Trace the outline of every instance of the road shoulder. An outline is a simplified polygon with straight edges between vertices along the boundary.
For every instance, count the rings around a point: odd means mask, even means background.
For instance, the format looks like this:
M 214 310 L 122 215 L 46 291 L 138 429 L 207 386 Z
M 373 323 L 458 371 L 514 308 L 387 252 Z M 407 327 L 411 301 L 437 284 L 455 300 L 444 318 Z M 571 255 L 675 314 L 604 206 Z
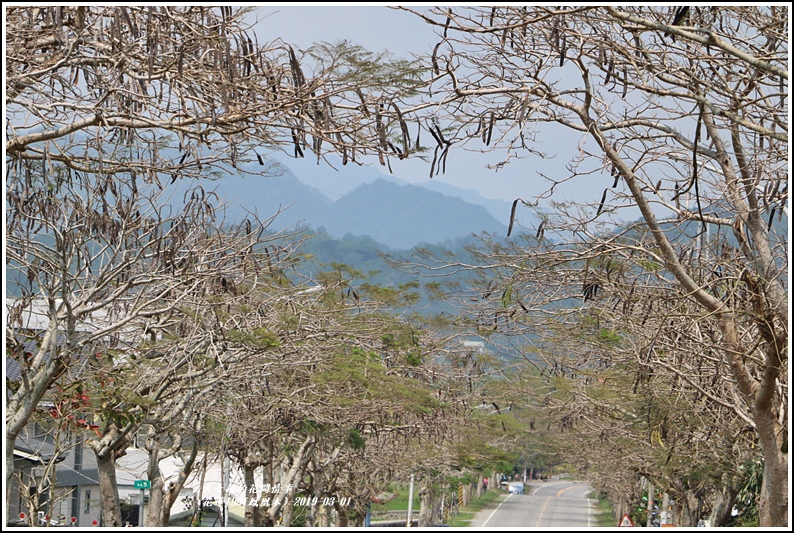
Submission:
M 508 499 L 511 495 L 507 493 L 503 493 L 490 506 L 477 512 L 467 527 L 488 527 L 487 522 L 490 517 L 501 504 Z

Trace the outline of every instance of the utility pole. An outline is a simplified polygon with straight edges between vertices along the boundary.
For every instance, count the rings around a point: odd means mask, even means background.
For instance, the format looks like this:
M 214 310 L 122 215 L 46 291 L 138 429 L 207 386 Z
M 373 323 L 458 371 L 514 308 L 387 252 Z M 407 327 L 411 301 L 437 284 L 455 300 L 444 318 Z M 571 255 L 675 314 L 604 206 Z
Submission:
M 669 496 L 667 492 L 663 493 L 662 505 L 660 511 L 660 525 L 665 525 L 670 523 L 670 518 L 668 508 L 669 510 Z
M 222 523 L 222 527 L 228 527 L 228 518 L 230 473 L 230 461 L 227 455 L 224 455 L 222 463 L 223 476 L 222 489 L 222 515 L 221 519 Z
M 139 502 L 138 525 L 140 527 L 144 527 L 144 496 L 145 496 L 143 487 L 140 489 Z
M 414 490 L 414 476 L 412 473 L 410 480 L 409 490 L 408 505 L 408 509 L 406 523 L 406 527 L 411 527 L 412 517 L 413 496 Z

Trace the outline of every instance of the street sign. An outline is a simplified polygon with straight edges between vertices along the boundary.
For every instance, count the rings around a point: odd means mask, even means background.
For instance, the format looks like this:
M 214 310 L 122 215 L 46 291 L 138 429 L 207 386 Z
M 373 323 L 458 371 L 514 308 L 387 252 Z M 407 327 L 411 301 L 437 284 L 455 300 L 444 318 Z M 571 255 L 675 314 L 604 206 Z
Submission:
M 71 517 L 70 520 L 71 523 L 74 524 L 77 522 L 77 518 L 75 517 Z
M 619 525 L 619 527 L 634 527 L 634 525 L 631 520 L 628 514 L 626 513 L 625 513 Z
M 24 520 L 26 518 L 26 514 L 24 512 L 20 512 L 19 514 L 19 518 L 22 520 Z
M 151 481 L 149 480 L 135 480 L 134 483 L 134 488 L 143 490 L 144 489 L 150 489 L 151 487 Z

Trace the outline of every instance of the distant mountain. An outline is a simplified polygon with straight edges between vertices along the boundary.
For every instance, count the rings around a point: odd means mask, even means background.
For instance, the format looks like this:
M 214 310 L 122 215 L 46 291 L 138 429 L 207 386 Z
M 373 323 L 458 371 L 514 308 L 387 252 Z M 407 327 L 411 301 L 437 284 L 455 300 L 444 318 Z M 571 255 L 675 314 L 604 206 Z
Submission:
M 424 188 L 449 196 L 459 198 L 467 202 L 485 207 L 491 215 L 506 226 L 509 222 L 511 207 L 511 203 L 500 200 L 484 198 L 476 191 L 472 189 L 461 189 L 452 185 L 438 181 L 429 181 L 418 185 Z M 523 218 L 527 218 L 525 212 Z
M 348 234 L 355 236 L 369 236 L 380 244 L 393 249 L 408 249 L 420 243 L 435 244 L 486 231 L 505 235 L 507 226 L 499 222 L 482 206 L 396 180 L 379 179 L 361 184 L 334 201 L 315 188 L 306 184 L 289 169 L 285 168 L 277 177 L 239 176 L 229 175 L 208 184 L 227 204 L 224 220 L 229 223 L 238 222 L 248 216 L 247 212 L 254 212 L 263 220 L 282 210 L 271 225 L 271 229 L 282 229 L 297 226 L 309 226 L 315 229 L 324 228 L 331 237 L 341 238 Z
M 282 157 L 278 157 L 274 160 L 295 175 L 301 182 L 316 189 L 329 198 L 335 201 L 362 185 L 371 183 L 379 179 L 401 184 L 408 183 L 395 177 L 381 173 L 373 166 L 361 166 L 351 163 L 344 165 L 339 164 L 333 167 L 322 161 L 318 164 L 316 159 L 289 159 Z
M 297 226 L 315 225 L 316 213 L 323 213 L 334 202 L 317 190 L 301 182 L 288 168 L 281 175 L 272 177 L 228 175 L 209 184 L 225 204 L 225 219 L 229 222 L 238 222 L 249 216 L 248 212 L 255 213 L 262 221 L 279 212 L 273 224 L 274 230 Z
M 408 249 L 420 243 L 433 244 L 485 231 L 504 234 L 507 227 L 499 222 L 483 207 L 413 185 L 401 185 L 380 179 L 370 184 L 361 185 L 335 202 L 318 223 L 326 229 L 330 235 L 339 237 L 349 233 L 353 235 L 368 235 L 376 241 L 396 249 Z
M 317 164 L 316 160 L 304 159 L 288 159 L 284 157 L 276 157 L 276 161 L 296 175 L 303 183 L 316 189 L 331 199 L 335 201 L 362 185 L 372 183 L 379 179 L 393 183 L 407 185 L 409 182 L 380 171 L 378 167 L 370 166 L 360 166 L 355 164 L 341 165 L 333 167 L 323 162 Z M 469 203 L 485 207 L 494 217 L 505 225 L 509 223 L 511 204 L 505 201 L 485 198 L 473 189 L 462 189 L 453 185 L 436 180 L 428 180 L 410 184 L 452 197 L 461 199 Z

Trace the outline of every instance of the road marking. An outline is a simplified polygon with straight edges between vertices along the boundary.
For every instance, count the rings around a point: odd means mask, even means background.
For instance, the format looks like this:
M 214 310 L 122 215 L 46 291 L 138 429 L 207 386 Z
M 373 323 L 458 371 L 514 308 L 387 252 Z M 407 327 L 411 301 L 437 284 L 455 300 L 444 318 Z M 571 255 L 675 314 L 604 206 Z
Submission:
M 587 512 L 588 528 L 592 527 L 591 522 L 591 508 L 590 501 L 588 498 Z
M 480 527 L 485 527 L 488 522 L 492 517 L 498 510 L 512 495 L 512 493 L 509 493 L 506 499 L 502 501 L 496 509 L 494 509 L 494 510 Z
M 557 497 L 559 498 L 565 492 L 576 487 L 575 485 L 574 485 L 561 490 L 557 492 Z
M 552 498 L 553 497 L 548 497 L 545 503 L 538 516 L 537 523 L 537 527 L 540 527 L 540 524 L 542 516 L 548 504 L 548 503 Z

